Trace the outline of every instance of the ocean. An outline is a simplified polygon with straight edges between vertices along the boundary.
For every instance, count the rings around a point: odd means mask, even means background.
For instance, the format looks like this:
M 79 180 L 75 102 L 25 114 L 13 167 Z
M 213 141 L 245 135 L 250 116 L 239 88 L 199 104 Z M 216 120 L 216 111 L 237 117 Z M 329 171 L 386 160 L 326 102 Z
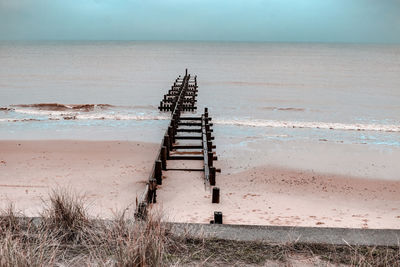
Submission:
M 0 139 L 77 139 L 100 140 L 132 140 L 159 143 L 167 125 L 169 114 L 157 110 L 158 103 L 178 75 L 183 75 L 186 67 L 192 75 L 198 75 L 199 94 L 198 99 L 198 113 L 207 106 L 215 124 L 217 151 L 229 158 L 228 153 L 242 154 L 238 158 L 253 155 L 257 164 L 265 163 L 267 151 L 259 151 L 262 144 L 279 144 L 290 155 L 292 147 L 304 148 L 311 144 L 347 145 L 346 152 L 352 151 L 352 147 L 362 145 L 373 151 L 386 151 L 383 160 L 384 164 L 389 154 L 400 150 L 400 45 L 318 44 L 203 42 L 131 42 L 127 41 L 83 42 L 76 41 L 62 42 L 4 42 L 0 43 Z M 389 165 L 386 169 L 392 168 L 394 177 L 398 167 Z M 374 173 L 366 176 L 378 176 Z

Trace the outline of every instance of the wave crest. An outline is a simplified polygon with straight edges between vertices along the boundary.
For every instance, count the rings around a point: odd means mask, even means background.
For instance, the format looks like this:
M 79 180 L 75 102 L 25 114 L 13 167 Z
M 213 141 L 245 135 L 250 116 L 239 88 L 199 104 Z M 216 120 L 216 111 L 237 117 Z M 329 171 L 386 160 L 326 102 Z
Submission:
M 11 107 L 28 108 L 32 108 L 40 110 L 57 111 L 66 111 L 70 110 L 83 111 L 91 111 L 95 109 L 96 108 L 106 109 L 107 108 L 113 107 L 113 105 L 105 104 L 71 104 L 49 103 L 39 103 L 37 104 L 25 104 L 11 105 Z
M 355 124 L 347 123 L 315 122 L 289 121 L 260 120 L 220 120 L 216 119 L 213 121 L 217 124 L 230 125 L 244 126 L 253 127 L 261 127 L 284 128 L 300 128 L 323 129 L 335 130 L 370 131 L 393 132 L 400 132 L 400 125 L 370 124 L 361 124 L 353 123 Z

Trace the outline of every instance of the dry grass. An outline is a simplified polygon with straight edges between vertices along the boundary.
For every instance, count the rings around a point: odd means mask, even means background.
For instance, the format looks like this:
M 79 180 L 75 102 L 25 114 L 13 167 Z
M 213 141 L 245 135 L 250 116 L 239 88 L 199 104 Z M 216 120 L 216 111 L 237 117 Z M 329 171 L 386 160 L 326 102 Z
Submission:
M 12 206 L 1 212 L 0 221 L 0 266 L 184 266 L 190 265 L 213 266 L 217 265 L 234 266 L 254 266 L 272 264 L 289 266 L 299 260 L 303 263 L 322 265 L 375 266 L 400 266 L 400 252 L 399 247 L 362 247 L 323 245 L 308 245 L 296 243 L 280 245 L 252 242 L 244 242 L 209 239 L 195 239 L 188 236 L 180 237 L 171 235 L 167 225 L 161 222 L 162 214 L 155 209 L 149 213 L 148 220 L 135 222 L 134 215 L 123 213 L 110 221 L 90 219 L 85 208 L 83 198 L 65 190 L 51 193 L 49 203 L 45 208 L 40 218 L 30 219 L 14 211 Z
M 11 206 L 6 210 L 2 211 L 0 219 L 0 266 L 49 266 L 55 264 L 58 248 L 60 244 L 57 239 L 52 236 L 50 232 L 45 230 L 40 227 L 35 226 L 28 220 L 20 219 L 21 214 L 16 214 L 12 206 Z
M 172 236 L 164 257 L 164 261 L 169 265 L 180 266 L 196 265 L 203 266 L 264 266 L 268 265 L 279 266 L 301 266 L 305 265 L 310 266 L 400 266 L 400 246 L 390 247 L 337 245 L 321 244 L 306 244 L 297 242 L 282 244 L 274 244 L 263 242 L 249 242 L 225 240 L 210 238 L 194 238 L 188 235 L 182 236 Z
M 56 265 L 63 266 L 80 266 L 84 265 L 91 266 L 159 266 L 163 264 L 163 254 L 167 240 L 166 229 L 161 222 L 161 215 L 157 212 L 152 212 L 147 221 L 134 222 L 133 216 L 127 216 L 125 213 L 110 221 L 89 219 L 84 204 L 83 198 L 64 190 L 51 192 L 49 199 L 49 203 L 45 208 L 40 218 L 28 219 L 20 214 L 16 214 L 12 206 L 2 212 L 0 219 L 0 266 L 52 266 Z
M 204 266 L 213 266 L 217 265 L 228 266 L 263 266 L 267 264 L 275 263 L 281 266 L 292 266 L 293 263 L 314 265 L 318 266 L 322 265 L 361 266 L 400 266 L 400 251 L 399 247 L 371 247 L 365 246 L 355 247 L 340 245 L 314 245 L 297 243 L 281 244 L 272 244 L 257 242 L 248 242 L 232 241 L 213 239 L 198 239 L 184 238 L 177 243 L 181 245 L 174 250 L 169 249 L 170 263 L 183 266 L 194 263 Z

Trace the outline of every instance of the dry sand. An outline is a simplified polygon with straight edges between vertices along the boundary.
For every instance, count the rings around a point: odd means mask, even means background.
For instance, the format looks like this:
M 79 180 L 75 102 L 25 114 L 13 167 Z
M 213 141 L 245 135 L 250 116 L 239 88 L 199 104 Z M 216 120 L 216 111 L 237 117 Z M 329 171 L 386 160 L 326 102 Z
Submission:
M 228 165 L 222 167 L 223 172 L 217 175 L 217 184 L 221 191 L 221 204 L 211 204 L 211 192 L 209 188 L 205 190 L 202 173 L 166 172 L 162 187 L 158 191 L 159 200 L 169 215 L 171 220 L 182 222 L 195 222 L 208 223 L 212 220 L 214 211 L 222 211 L 224 216 L 224 223 L 233 224 L 277 225 L 366 228 L 389 228 L 400 229 L 400 181 L 392 181 L 323 174 L 307 171 L 290 170 L 280 167 L 267 166 L 252 168 L 243 172 L 229 173 Z
M 157 192 L 158 198 L 158 206 L 162 206 L 170 221 L 209 223 L 215 210 L 222 211 L 224 215 L 224 223 L 241 224 L 337 227 L 376 228 L 400 228 L 400 181 L 377 180 L 294 170 L 273 166 L 250 167 L 242 171 L 231 171 L 222 160 L 218 163 L 224 172 L 217 174 L 217 184 L 221 189 L 221 204 L 211 204 L 211 193 L 209 188 L 205 189 L 202 172 L 184 172 L 172 171 L 164 172 L 163 184 Z M 2 208 L 12 201 L 18 209 L 35 216 L 42 206 L 42 199 L 46 199 L 49 190 L 58 187 L 68 187 L 81 193 L 86 193 L 91 214 L 103 217 L 112 217 L 114 213 L 128 207 L 134 207 L 136 196 L 142 193 L 159 145 L 148 143 L 108 141 L 0 141 L 0 196 Z M 202 167 L 202 162 L 185 161 L 185 167 Z M 180 162 L 168 161 L 168 168 L 183 166 Z
M 93 215 L 98 215 L 102 217 L 112 217 L 115 212 L 119 212 L 128 207 L 135 207 L 136 196 L 141 194 L 148 177 L 158 146 L 154 144 L 133 142 L 106 141 L 0 141 L 0 209 L 12 202 L 18 210 L 24 211 L 27 215 L 35 216 L 40 212 L 43 205 L 42 201 L 47 199 L 49 191 L 56 188 L 66 188 L 86 196 L 89 212 Z

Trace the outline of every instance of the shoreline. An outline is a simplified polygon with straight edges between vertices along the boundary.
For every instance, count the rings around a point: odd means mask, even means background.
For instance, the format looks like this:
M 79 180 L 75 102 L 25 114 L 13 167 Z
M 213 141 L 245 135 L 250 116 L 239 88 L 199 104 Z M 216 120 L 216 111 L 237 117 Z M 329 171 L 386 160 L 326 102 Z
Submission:
M 176 222 L 209 223 L 215 210 L 221 210 L 224 215 L 224 224 L 272 225 L 363 228 L 385 228 L 400 229 L 400 181 L 394 181 L 336 175 L 271 166 L 262 166 L 243 168 L 243 170 L 231 173 L 226 160 L 215 164 L 222 169 L 222 173 L 217 175 L 217 185 L 221 190 L 221 204 L 211 204 L 210 192 L 205 190 L 201 173 L 168 171 L 164 173 L 164 180 L 157 192 L 157 206 L 162 207 L 168 220 Z M 52 187 L 66 187 L 76 191 L 86 193 L 91 215 L 110 218 L 127 207 L 135 208 L 135 198 L 142 193 L 158 148 L 159 144 L 128 141 L 43 140 L 36 140 L 0 141 L 0 195 L 3 205 L 13 201 L 16 208 L 34 216 L 42 205 Z

